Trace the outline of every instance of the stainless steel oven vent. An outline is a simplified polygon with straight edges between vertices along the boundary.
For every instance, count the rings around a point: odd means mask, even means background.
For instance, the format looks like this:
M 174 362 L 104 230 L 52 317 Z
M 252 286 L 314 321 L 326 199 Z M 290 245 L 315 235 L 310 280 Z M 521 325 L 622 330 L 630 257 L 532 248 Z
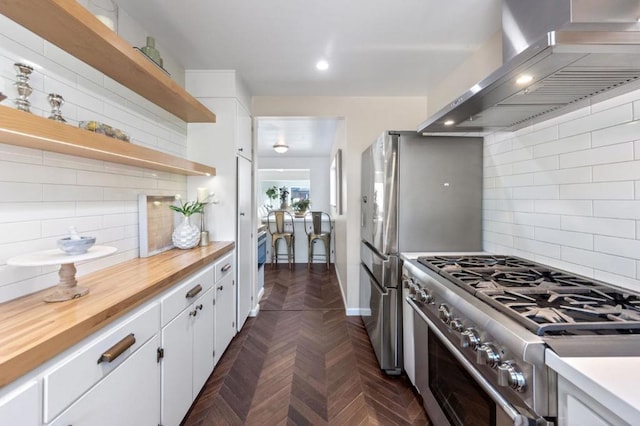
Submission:
M 622 0 L 611 3 L 592 0 L 543 0 L 534 2 L 525 0 L 504 0 L 503 18 L 504 34 L 504 65 L 443 108 L 418 127 L 418 132 L 427 133 L 456 132 L 486 132 L 501 129 L 515 130 L 530 123 L 535 119 L 553 112 L 560 113 L 566 107 L 593 96 L 603 94 L 637 80 L 640 76 L 640 0 Z M 525 83 L 516 81 L 526 74 L 533 80 Z

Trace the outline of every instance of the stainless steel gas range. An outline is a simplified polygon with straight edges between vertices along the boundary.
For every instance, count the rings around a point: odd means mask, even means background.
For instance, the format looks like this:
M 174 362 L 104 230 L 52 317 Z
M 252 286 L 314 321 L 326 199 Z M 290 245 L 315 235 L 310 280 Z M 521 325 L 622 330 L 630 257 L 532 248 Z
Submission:
M 413 338 L 405 354 L 405 370 L 422 396 L 426 410 L 435 425 L 541 425 L 554 424 L 557 413 L 557 386 L 555 373 L 544 364 L 545 349 L 549 347 L 561 355 L 580 356 L 621 355 L 640 344 L 640 296 L 604 283 L 513 256 L 470 255 L 466 256 L 426 256 L 404 262 L 403 277 L 406 328 L 412 330 Z

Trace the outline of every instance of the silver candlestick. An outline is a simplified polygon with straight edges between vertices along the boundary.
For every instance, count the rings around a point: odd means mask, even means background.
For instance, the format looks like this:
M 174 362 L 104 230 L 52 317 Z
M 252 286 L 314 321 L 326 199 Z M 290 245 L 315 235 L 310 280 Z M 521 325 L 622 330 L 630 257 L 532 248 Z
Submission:
M 62 117 L 60 109 L 63 104 L 64 104 L 64 100 L 62 96 L 51 92 L 48 96 L 48 100 L 52 108 L 51 114 L 48 118 L 56 121 L 63 122 L 67 121 Z
M 18 73 L 16 76 L 17 80 L 15 84 L 19 95 L 15 102 L 17 106 L 17 109 L 28 112 L 30 112 L 30 103 L 28 98 L 31 94 L 33 90 L 28 82 L 30 75 L 33 71 L 33 68 L 25 64 L 15 63 L 14 67 Z

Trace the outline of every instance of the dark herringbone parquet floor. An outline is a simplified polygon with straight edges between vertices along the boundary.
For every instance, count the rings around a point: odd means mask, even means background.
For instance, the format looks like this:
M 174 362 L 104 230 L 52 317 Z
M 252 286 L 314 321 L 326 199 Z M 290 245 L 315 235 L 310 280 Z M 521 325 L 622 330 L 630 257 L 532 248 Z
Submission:
M 268 264 L 265 269 L 265 294 L 261 302 L 261 310 L 257 318 L 250 318 L 228 348 L 183 423 L 184 426 L 236 425 L 428 425 L 425 413 L 405 377 L 391 378 L 383 374 L 379 369 L 364 327 L 359 317 L 346 317 L 334 270 L 326 272 L 324 266 L 316 265 L 308 272 L 305 264 L 299 264 L 292 272 L 284 266 L 272 268 Z

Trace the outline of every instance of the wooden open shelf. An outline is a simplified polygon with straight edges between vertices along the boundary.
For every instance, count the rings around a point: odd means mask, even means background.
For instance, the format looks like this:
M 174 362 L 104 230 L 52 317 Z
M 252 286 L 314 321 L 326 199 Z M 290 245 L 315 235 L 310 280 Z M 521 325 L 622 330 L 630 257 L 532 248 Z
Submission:
M 154 64 L 107 27 L 75 0 L 1 0 L 0 5 L 0 13 L 6 16 L 93 67 L 186 122 L 216 122 L 216 115 L 189 94 Z
M 163 171 L 184 175 L 215 176 L 216 172 L 215 168 L 151 149 L 98 134 L 63 123 L 58 122 L 5 106 L 0 106 L 0 143 L 15 145 L 123 164 Z

